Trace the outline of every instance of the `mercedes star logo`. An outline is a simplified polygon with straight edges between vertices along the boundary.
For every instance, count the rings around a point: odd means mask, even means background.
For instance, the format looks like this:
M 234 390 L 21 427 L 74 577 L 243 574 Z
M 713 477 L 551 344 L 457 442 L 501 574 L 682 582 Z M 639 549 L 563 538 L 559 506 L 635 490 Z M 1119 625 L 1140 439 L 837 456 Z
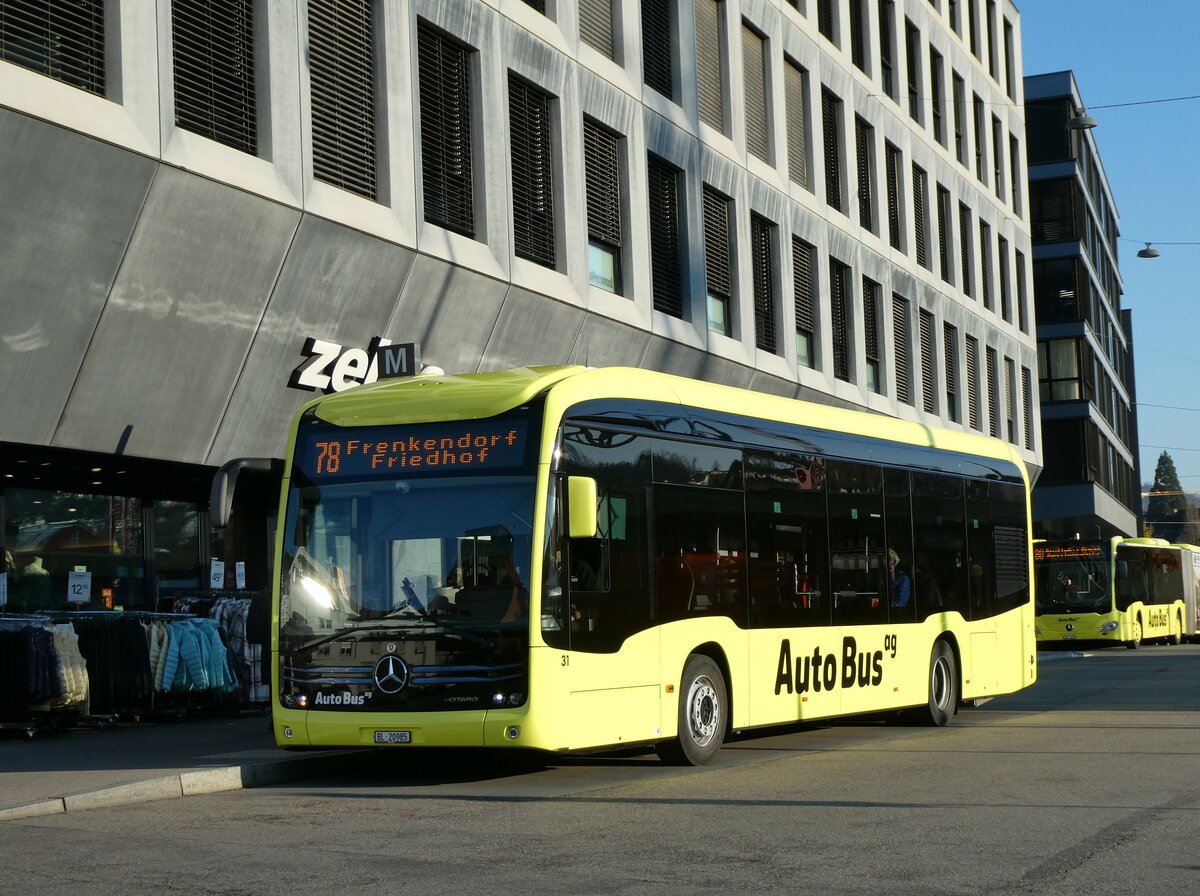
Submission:
M 409 681 L 409 668 L 401 657 L 393 654 L 389 654 L 382 657 L 377 663 L 374 669 L 374 682 L 376 687 L 382 694 L 390 696 L 398 693 L 406 687 Z

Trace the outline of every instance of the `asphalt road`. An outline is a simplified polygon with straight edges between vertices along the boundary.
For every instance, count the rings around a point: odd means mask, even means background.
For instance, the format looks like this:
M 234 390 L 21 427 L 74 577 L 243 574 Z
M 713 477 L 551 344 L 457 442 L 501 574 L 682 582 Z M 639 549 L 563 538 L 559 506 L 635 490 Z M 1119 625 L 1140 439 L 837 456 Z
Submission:
M 651 754 L 570 758 L 540 768 L 476 753 L 398 751 L 352 775 L 300 784 L 0 823 L 0 893 L 417 894 L 701 894 L 734 893 L 959 894 L 1200 893 L 1200 645 L 1044 656 L 1036 687 L 959 714 L 948 729 L 917 729 L 867 720 L 741 737 L 705 769 L 666 768 Z

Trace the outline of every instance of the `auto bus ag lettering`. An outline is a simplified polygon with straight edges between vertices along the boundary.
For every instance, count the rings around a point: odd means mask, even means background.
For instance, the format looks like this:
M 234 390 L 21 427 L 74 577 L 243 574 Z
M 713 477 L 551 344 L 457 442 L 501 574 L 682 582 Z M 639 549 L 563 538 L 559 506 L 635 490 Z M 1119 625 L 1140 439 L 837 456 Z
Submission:
M 831 691 L 840 684 L 843 689 L 880 686 L 883 679 L 883 665 L 885 654 L 894 659 L 897 648 L 897 635 L 885 635 L 883 649 L 872 651 L 860 650 L 855 637 L 844 636 L 840 654 L 826 653 L 818 646 L 811 653 L 793 658 L 790 639 L 781 640 L 774 693 L 803 694 L 809 692 Z

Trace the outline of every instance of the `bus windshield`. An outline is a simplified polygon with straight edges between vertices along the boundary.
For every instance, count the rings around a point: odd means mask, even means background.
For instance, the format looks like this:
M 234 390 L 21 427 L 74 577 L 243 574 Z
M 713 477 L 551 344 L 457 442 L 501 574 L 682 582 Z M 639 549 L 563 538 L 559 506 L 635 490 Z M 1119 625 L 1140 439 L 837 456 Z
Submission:
M 301 419 L 289 484 L 280 571 L 280 699 L 285 706 L 420 711 L 520 704 L 526 693 L 530 573 L 535 476 L 536 416 L 524 407 L 507 415 L 481 420 L 338 427 L 308 415 Z
M 1113 610 L 1109 574 L 1108 549 L 1103 545 L 1073 545 L 1067 546 L 1035 546 L 1036 606 L 1038 613 L 1106 613 Z

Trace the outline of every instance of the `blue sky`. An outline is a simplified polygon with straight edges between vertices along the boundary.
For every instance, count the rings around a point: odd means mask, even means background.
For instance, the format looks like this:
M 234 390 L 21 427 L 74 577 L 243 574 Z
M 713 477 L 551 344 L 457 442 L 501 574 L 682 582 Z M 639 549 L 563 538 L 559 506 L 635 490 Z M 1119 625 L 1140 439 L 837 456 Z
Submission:
M 1016 0 L 1021 16 L 1025 75 L 1073 70 L 1082 98 L 1099 125 L 1092 132 L 1115 199 L 1120 221 L 1119 265 L 1125 286 L 1123 307 L 1132 309 L 1142 481 L 1150 482 L 1163 447 L 1172 456 L 1184 490 L 1200 492 L 1200 245 L 1167 246 L 1170 242 L 1200 243 L 1200 99 L 1109 108 L 1104 105 L 1200 95 L 1200 66 L 1196 62 L 1196 42 L 1200 35 L 1200 5 L 1193 0 L 1149 0 L 1140 4 L 1102 0 Z M 1154 260 L 1135 257 L 1146 240 L 1156 243 L 1162 255 Z

